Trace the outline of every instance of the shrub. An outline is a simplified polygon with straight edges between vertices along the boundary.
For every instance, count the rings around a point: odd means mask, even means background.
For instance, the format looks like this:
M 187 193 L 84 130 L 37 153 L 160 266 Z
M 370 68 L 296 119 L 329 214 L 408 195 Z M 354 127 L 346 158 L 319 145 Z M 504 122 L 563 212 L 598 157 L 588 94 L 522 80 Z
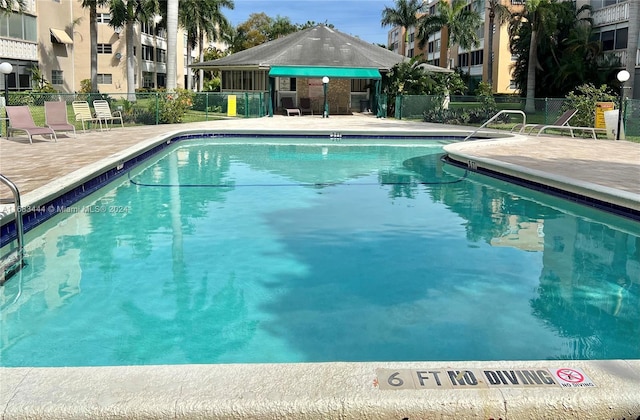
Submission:
M 193 104 L 194 92 L 184 89 L 177 89 L 175 93 L 171 93 L 161 96 L 158 101 L 159 117 L 159 122 L 166 124 L 182 122 L 182 118 L 186 112 Z M 155 111 L 155 103 L 152 110 L 151 108 L 150 111 Z
M 563 106 L 563 110 L 570 109 L 577 109 L 578 111 L 575 116 L 571 119 L 571 124 L 576 126 L 593 127 L 595 122 L 596 102 L 616 102 L 617 97 L 608 91 L 607 85 L 603 85 L 598 88 L 589 83 L 579 86 L 568 94 L 566 98 L 568 99 Z

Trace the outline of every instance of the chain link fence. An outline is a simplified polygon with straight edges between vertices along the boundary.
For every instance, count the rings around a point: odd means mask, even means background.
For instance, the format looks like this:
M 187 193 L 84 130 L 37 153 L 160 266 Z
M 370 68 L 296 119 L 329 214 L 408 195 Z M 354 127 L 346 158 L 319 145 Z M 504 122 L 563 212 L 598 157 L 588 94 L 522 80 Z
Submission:
M 496 96 L 491 99 L 474 96 L 460 96 L 452 95 L 448 99 L 443 96 L 417 95 L 404 95 L 395 97 L 393 113 L 395 118 L 402 119 L 411 119 L 439 123 L 458 125 L 481 125 L 502 110 L 519 110 L 524 112 L 526 99 L 518 97 L 506 97 Z M 535 100 L 535 112 L 526 112 L 526 123 L 549 125 L 554 123 L 569 106 L 567 98 L 543 98 Z M 640 137 L 640 100 L 626 99 L 623 117 L 627 135 L 633 137 Z M 511 114 L 499 119 L 494 127 L 508 129 L 521 121 L 519 116 Z M 587 126 L 593 126 L 596 115 L 581 116 Z
M 266 99 L 269 95 L 265 92 L 241 92 L 237 93 L 201 92 L 190 94 L 184 98 L 175 93 L 157 92 L 137 92 L 130 99 L 124 98 L 116 99 L 109 94 L 93 93 L 89 94 L 81 93 L 70 94 L 54 93 L 14 92 L 8 94 L 8 106 L 25 105 L 29 107 L 35 123 L 39 125 L 45 125 L 44 102 L 49 101 L 63 101 L 67 103 L 67 109 L 68 121 L 79 129 L 83 128 L 81 122 L 76 122 L 72 106 L 73 101 L 87 101 L 91 106 L 94 100 L 108 100 L 112 112 L 119 111 L 123 117 L 124 124 L 129 126 L 140 125 L 153 125 L 167 123 L 194 122 L 205 121 L 231 117 L 244 118 L 264 117 L 267 112 Z M 0 112 L 2 117 L 6 115 L 3 108 Z M 6 123 L 1 133 L 6 134 Z M 6 103 L 2 94 L 2 106 Z M 181 101 L 177 105 L 174 101 Z
M 161 92 L 136 92 L 131 101 L 124 98 L 116 99 L 109 94 L 94 93 L 88 94 L 78 93 L 72 94 L 21 92 L 9 93 L 9 105 L 28 105 L 36 124 L 45 125 L 44 101 L 63 101 L 67 103 L 68 122 L 76 125 L 76 129 L 81 129 L 81 122 L 76 122 L 71 103 L 75 101 L 86 101 L 91 105 L 95 99 L 104 99 L 109 101 L 112 111 L 121 111 L 125 125 L 153 125 L 166 123 L 207 121 L 224 118 L 254 118 L 267 116 L 268 110 L 268 92 L 202 92 L 192 93 L 177 113 L 171 113 L 169 107 L 176 98 L 176 94 Z M 392 112 L 397 119 L 414 119 L 431 122 L 464 125 L 481 125 L 500 110 L 525 110 L 525 98 L 495 96 L 489 104 L 486 98 L 471 96 L 450 96 L 446 111 L 443 105 L 446 99 L 442 96 L 418 95 L 396 96 L 394 102 L 388 103 L 387 97 L 384 95 L 380 97 L 380 104 L 385 114 L 388 106 L 393 106 Z M 535 112 L 526 114 L 527 123 L 546 124 L 553 124 L 566 109 L 566 98 L 544 98 L 535 100 Z M 640 137 L 640 100 L 626 99 L 624 117 L 627 136 Z M 498 121 L 498 127 L 507 129 L 519 122 L 519 117 L 510 115 Z M 0 116 L 5 117 L 4 110 L 0 108 Z M 1 133 L 6 134 L 6 123 Z M 4 94 L 0 102 L 4 105 Z

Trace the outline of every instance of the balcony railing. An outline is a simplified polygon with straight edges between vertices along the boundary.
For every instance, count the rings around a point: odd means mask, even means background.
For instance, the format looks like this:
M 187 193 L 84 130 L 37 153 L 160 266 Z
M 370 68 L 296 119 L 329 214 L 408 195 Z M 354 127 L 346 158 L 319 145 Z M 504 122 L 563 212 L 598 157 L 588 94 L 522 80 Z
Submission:
M 8 39 L 0 38 L 0 57 L 33 61 L 38 61 L 38 55 L 37 44 L 29 42 L 12 39 Z
M 628 54 L 627 50 L 615 50 L 611 51 L 605 51 L 604 54 L 617 57 L 620 61 L 620 63 L 624 66 L 626 62 L 628 55 L 626 54 Z M 636 67 L 640 67 L 640 47 L 637 51 L 636 56 L 635 65 Z
M 602 26 L 619 22 L 628 21 L 629 19 L 629 2 L 625 2 L 614 5 L 609 6 L 593 11 L 591 16 L 593 20 L 595 28 L 596 27 Z

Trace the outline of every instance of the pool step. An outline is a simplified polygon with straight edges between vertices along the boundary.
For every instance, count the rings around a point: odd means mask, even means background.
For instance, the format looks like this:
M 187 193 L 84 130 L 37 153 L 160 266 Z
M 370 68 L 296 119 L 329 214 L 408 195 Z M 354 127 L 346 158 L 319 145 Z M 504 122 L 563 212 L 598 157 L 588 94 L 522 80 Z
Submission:
M 21 250 L 13 250 L 2 258 L 0 262 L 0 286 L 4 285 L 5 282 L 9 280 L 12 276 L 19 272 L 25 265 L 23 256 Z

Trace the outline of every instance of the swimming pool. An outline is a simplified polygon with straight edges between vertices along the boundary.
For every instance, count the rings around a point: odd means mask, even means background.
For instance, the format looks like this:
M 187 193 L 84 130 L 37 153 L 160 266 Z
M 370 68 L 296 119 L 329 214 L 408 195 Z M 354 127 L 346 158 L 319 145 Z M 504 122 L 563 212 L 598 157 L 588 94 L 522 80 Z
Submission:
M 3 366 L 34 366 L 404 360 L 485 360 L 638 358 L 639 230 L 636 223 L 451 167 L 440 160 L 443 142 L 327 141 L 292 139 L 272 142 L 224 139 L 182 141 L 150 162 L 29 233 L 28 267 L 3 287 L 2 352 Z

